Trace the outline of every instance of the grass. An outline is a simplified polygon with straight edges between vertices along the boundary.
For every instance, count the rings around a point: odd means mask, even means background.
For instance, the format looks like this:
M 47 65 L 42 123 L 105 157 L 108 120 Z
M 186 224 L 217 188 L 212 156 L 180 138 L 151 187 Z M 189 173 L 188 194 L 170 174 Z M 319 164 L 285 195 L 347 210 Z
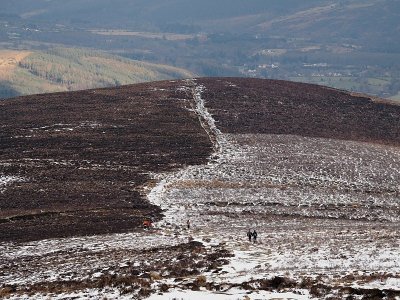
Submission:
M 323 77 L 307 77 L 303 76 L 305 77 L 291 77 L 290 80 L 298 82 L 310 83 L 315 84 L 333 87 L 339 89 L 347 90 L 351 91 L 355 91 L 360 89 L 360 83 L 356 82 L 356 78 L 343 76 L 341 77 L 331 77 L 327 76 Z

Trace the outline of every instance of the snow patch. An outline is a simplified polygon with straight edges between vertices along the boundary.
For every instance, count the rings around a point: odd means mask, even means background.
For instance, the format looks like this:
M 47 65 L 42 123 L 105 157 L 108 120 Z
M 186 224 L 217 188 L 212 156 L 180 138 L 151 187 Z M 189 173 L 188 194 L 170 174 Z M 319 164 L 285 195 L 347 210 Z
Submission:
M 16 182 L 21 182 L 25 181 L 25 179 L 21 177 L 17 176 L 12 176 L 0 175 L 0 191 L 4 191 L 7 185 L 9 185 Z
M 270 299 L 281 300 L 289 299 L 294 300 L 302 300 L 311 299 L 311 298 L 307 291 L 299 291 L 299 293 L 285 292 L 281 293 L 262 291 L 258 291 L 250 292 L 232 288 L 230 291 L 217 293 L 218 292 L 200 291 L 183 291 L 177 290 L 162 294 L 163 295 L 153 295 L 146 299 L 151 300 L 202 300 L 206 299 L 221 300 L 237 300 L 241 299 L 256 300 L 261 299 L 266 300 Z

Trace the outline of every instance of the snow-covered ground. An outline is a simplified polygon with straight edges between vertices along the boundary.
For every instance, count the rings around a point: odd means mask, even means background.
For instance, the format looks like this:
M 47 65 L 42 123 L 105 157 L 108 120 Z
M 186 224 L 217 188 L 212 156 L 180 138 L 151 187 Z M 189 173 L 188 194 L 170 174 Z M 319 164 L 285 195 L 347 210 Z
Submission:
M 0 267 L 6 270 L 8 265 L 17 263 L 21 264 L 15 272 L 4 272 L 0 273 L 0 283 L 15 285 L 40 283 L 41 282 L 70 279 L 79 280 L 89 278 L 100 271 L 107 271 L 110 266 L 123 266 L 128 262 L 132 262 L 131 255 L 127 255 L 127 253 L 159 247 L 165 247 L 179 244 L 187 241 L 187 238 L 182 236 L 176 236 L 174 232 L 155 230 L 151 232 L 141 232 L 122 234 L 116 234 L 59 239 L 53 239 L 20 244 L 8 243 L 4 243 L 0 244 Z
M 248 300 L 246 299 L 263 300 L 283 300 L 287 299 L 296 300 L 305 300 L 310 299 L 308 293 L 303 291 L 296 293 L 286 292 L 288 293 L 279 293 L 262 291 L 258 291 L 250 293 L 239 289 L 233 289 L 228 293 L 212 293 L 206 290 L 200 291 L 176 290 L 161 294 L 155 294 L 150 296 L 147 300 L 202 300 L 206 299 L 219 300 L 236 300 L 240 299 Z M 42 299 L 54 299 L 58 300 L 81 299 L 111 299 L 132 300 L 132 295 L 121 295 L 113 289 L 105 289 L 101 290 L 93 289 L 88 289 L 81 291 L 72 293 L 44 295 L 36 295 Z M 12 297 L 8 298 L 11 300 L 27 300 L 32 299 L 31 296 L 25 295 L 26 296 Z
M 357 142 L 289 136 L 263 135 L 224 135 L 214 127 L 215 123 L 206 109 L 200 91 L 205 87 L 198 87 L 196 91 L 197 111 L 206 127 L 210 128 L 218 143 L 215 158 L 207 166 L 190 167 L 175 174 L 169 174 L 151 191 L 149 199 L 163 208 L 166 216 L 159 225 L 176 224 L 184 225 L 187 219 L 192 223 L 191 236 L 201 241 L 211 240 L 215 243 L 225 243 L 227 248 L 234 252 L 235 256 L 225 269 L 226 275 L 211 276 L 212 281 L 235 282 L 281 275 L 297 279 L 319 277 L 333 285 L 345 285 L 370 286 L 370 281 L 377 274 L 391 274 L 379 282 L 380 288 L 393 288 L 393 282 L 397 283 L 400 276 L 400 201 L 399 197 L 400 167 L 400 151 L 396 148 Z M 247 229 L 257 229 L 259 236 L 259 243 L 251 244 L 246 241 Z M 355 279 L 342 282 L 350 276 Z
M 24 181 L 24 179 L 18 176 L 12 176 L 0 175 L 0 191 L 1 191 L 8 185 L 15 182 L 19 182 Z
M 172 300 L 176 299 L 183 300 L 202 300 L 206 299 L 219 300 L 223 300 L 254 299 L 254 300 L 258 299 L 267 300 L 271 299 L 278 300 L 282 299 L 303 300 L 310 299 L 308 293 L 302 291 L 298 293 L 287 292 L 285 293 L 281 293 L 262 291 L 258 291 L 250 293 L 239 289 L 233 289 L 226 293 L 212 293 L 208 291 L 174 291 L 160 295 L 153 295 L 148 298 L 148 300 Z
M 23 284 L 60 280 L 84 280 L 115 272 L 129 265 L 149 263 L 134 259 L 140 250 L 172 246 L 191 240 L 202 242 L 210 252 L 217 244 L 235 255 L 217 271 L 203 271 L 206 280 L 227 287 L 223 293 L 214 291 L 188 291 L 169 280 L 170 290 L 161 295 L 152 295 L 149 299 L 309 299 L 313 296 L 306 290 L 295 287 L 279 291 L 248 290 L 239 287 L 241 284 L 279 277 L 289 278 L 298 284 L 311 281 L 333 289 L 332 294 L 318 297 L 339 297 L 337 291 L 344 287 L 400 291 L 400 164 L 400 152 L 398 148 L 355 142 L 280 135 L 244 135 L 224 134 L 219 131 L 202 95 L 205 88 L 190 79 L 182 89 L 193 96 L 193 109 L 214 144 L 215 152 L 206 166 L 191 166 L 174 173 L 154 175 L 158 184 L 147 188 L 148 200 L 162 207 L 165 216 L 151 232 L 59 239 L 22 244 L 0 243 L 0 282 L 8 284 Z M 93 290 L 59 293 L 58 299 L 78 297 L 86 298 L 102 296 L 120 299 L 124 298 L 109 287 L 101 291 Z M 257 243 L 248 242 L 245 232 L 256 229 L 259 235 Z M 188 219 L 191 225 L 190 230 L 185 229 Z M 160 284 L 167 282 L 160 278 Z
M 4 175 L 0 176 L 0 186 L 4 185 L 13 180 L 13 178 L 9 176 L 2 176 Z

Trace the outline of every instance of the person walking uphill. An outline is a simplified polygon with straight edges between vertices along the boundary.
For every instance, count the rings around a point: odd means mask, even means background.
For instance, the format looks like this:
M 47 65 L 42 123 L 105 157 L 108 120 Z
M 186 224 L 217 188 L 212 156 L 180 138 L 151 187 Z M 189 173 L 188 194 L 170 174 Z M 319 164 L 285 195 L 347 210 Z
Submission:
M 252 234 L 253 238 L 253 242 L 256 243 L 258 234 L 257 233 L 255 229 Z
M 250 243 L 252 238 L 252 233 L 250 229 L 249 229 L 247 233 L 247 236 L 249 240 Z

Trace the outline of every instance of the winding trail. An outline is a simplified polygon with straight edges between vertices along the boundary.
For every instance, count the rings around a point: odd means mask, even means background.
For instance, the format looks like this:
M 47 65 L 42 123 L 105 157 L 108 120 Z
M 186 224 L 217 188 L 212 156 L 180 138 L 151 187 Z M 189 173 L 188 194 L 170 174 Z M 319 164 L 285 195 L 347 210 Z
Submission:
M 207 166 L 189 166 L 177 172 L 159 175 L 155 175 L 155 179 L 159 181 L 150 191 L 147 195 L 149 202 L 160 207 L 163 210 L 165 217 L 155 225 L 159 227 L 170 227 L 174 224 L 181 224 L 190 219 L 185 212 L 186 206 L 178 205 L 170 199 L 166 199 L 165 195 L 168 189 L 182 179 L 187 177 L 191 174 L 195 174 L 202 172 L 203 168 L 207 168 Z M 205 88 L 203 85 L 198 85 L 195 79 L 189 79 L 184 81 L 186 84 L 183 88 L 191 98 L 192 102 L 191 107 L 196 114 L 202 127 L 208 135 L 213 145 L 213 152 L 209 159 L 208 167 L 218 165 L 226 157 L 224 157 L 228 149 L 231 156 L 234 148 L 218 128 L 217 128 L 215 120 L 206 108 L 204 100 L 201 95 Z
M 214 151 L 206 165 L 189 166 L 177 172 L 167 174 L 157 175 L 158 182 L 148 194 L 148 201 L 161 207 L 165 217 L 155 225 L 164 233 L 174 233 L 184 239 L 188 238 L 202 242 L 207 247 L 222 246 L 234 254 L 227 265 L 218 273 L 206 273 L 207 280 L 223 284 L 239 284 L 259 279 L 270 279 L 276 276 L 293 279 L 297 282 L 319 276 L 334 286 L 333 276 L 337 276 L 337 286 L 343 285 L 342 277 L 348 274 L 358 276 L 357 270 L 367 270 L 380 273 L 384 270 L 400 271 L 400 259 L 395 246 L 384 250 L 379 241 L 374 239 L 376 235 L 385 233 L 390 243 L 396 244 L 397 237 L 390 224 L 378 228 L 374 222 L 355 222 L 350 219 L 337 220 L 333 218 L 307 218 L 309 209 L 302 212 L 298 202 L 291 206 L 290 201 L 298 201 L 290 190 L 283 188 L 284 169 L 279 164 L 274 176 L 275 166 L 270 159 L 276 154 L 269 148 L 285 137 L 263 135 L 256 137 L 266 144 L 251 143 L 255 136 L 224 134 L 217 128 L 216 121 L 206 107 L 206 100 L 201 97 L 206 88 L 193 80 L 185 80 L 182 88 L 192 100 L 191 107 L 198 117 L 202 127 L 207 133 L 214 146 Z M 290 137 L 290 141 L 295 145 L 318 145 L 324 141 L 316 139 L 300 137 L 296 138 Z M 248 243 L 245 234 L 249 228 L 258 228 L 260 240 L 257 244 Z M 290 299 L 311 299 L 307 290 L 300 290 L 297 295 L 289 295 Z M 282 211 L 275 211 L 275 207 L 291 213 L 298 217 L 286 217 L 281 215 Z M 297 178 L 297 172 L 289 173 L 288 178 L 293 180 Z M 380 286 L 392 287 L 392 281 L 388 280 Z M 185 226 L 187 220 L 191 221 L 192 227 L 186 231 Z M 309 194 L 300 194 L 302 201 L 309 199 Z M 234 297 L 234 292 L 227 290 L 226 294 Z M 375 287 L 366 281 L 365 287 Z M 352 142 L 343 142 L 347 147 Z M 286 141 L 285 147 L 292 145 Z M 394 278 L 395 286 L 398 279 Z
M 224 226 L 218 229 L 213 221 L 209 222 L 207 205 L 203 205 L 195 202 L 196 192 L 190 188 L 185 202 L 178 197 L 174 197 L 174 190 L 180 190 L 181 185 L 188 181 L 209 180 L 210 174 L 218 173 L 222 166 L 229 166 L 232 161 L 239 161 L 243 159 L 245 152 L 218 129 L 215 120 L 206 107 L 202 94 L 205 89 L 204 85 L 198 85 L 195 80 L 186 80 L 186 93 L 192 96 L 192 109 L 198 116 L 202 127 L 207 133 L 213 145 L 214 150 L 207 165 L 189 166 L 177 172 L 161 175 L 158 182 L 148 194 L 148 200 L 153 204 L 160 206 L 164 214 L 164 218 L 155 224 L 162 232 L 169 233 L 173 231 L 181 237 L 202 242 L 208 248 L 221 246 L 233 253 L 234 257 L 229 259 L 230 263 L 222 269 L 220 274 L 205 272 L 206 279 L 215 283 L 241 284 L 252 279 L 274 277 L 260 271 L 259 266 L 271 254 L 261 245 L 248 243 L 246 239 L 231 232 Z M 298 294 L 286 293 L 281 299 L 310 299 L 306 291 L 302 291 Z M 247 291 L 234 289 L 223 292 L 226 297 L 232 297 L 236 300 L 242 292 L 244 296 Z M 247 220 L 245 225 L 238 225 L 240 232 L 246 232 L 249 225 L 256 226 L 256 221 Z M 262 299 L 279 299 L 279 293 L 263 293 Z M 189 230 L 182 230 L 185 228 L 186 220 L 190 220 L 193 227 Z M 186 299 L 196 298 L 193 293 Z M 207 295 L 199 293 L 198 297 L 206 297 Z M 178 295 L 173 292 L 170 297 Z M 224 176 L 223 171 L 219 174 Z
M 202 85 L 197 85 L 194 79 L 186 81 L 191 85 L 191 90 L 193 97 L 195 109 L 194 110 L 199 117 L 200 122 L 202 126 L 205 130 L 209 136 L 212 143 L 214 147 L 214 153 L 212 157 L 222 153 L 224 148 L 228 146 L 228 142 L 220 130 L 217 128 L 215 120 L 209 112 L 205 106 L 205 102 L 202 97 L 202 93 L 206 88 Z

